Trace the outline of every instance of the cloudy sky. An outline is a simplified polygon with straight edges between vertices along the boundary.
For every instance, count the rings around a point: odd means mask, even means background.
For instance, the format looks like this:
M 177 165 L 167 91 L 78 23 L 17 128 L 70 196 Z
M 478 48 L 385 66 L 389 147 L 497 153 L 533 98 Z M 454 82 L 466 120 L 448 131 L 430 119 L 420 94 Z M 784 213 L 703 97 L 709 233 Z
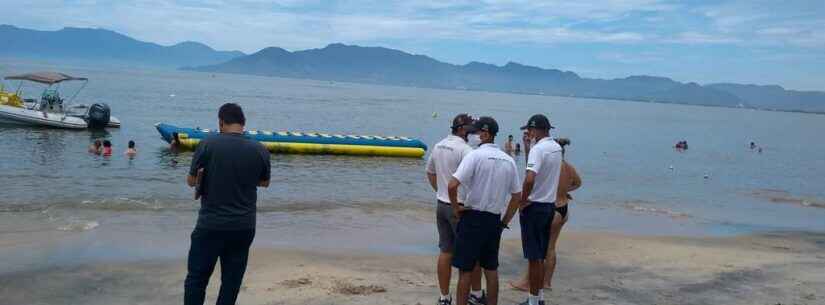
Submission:
M 334 42 L 395 48 L 458 64 L 476 61 L 503 64 L 511 61 L 543 67 L 574 71 L 586 77 L 612 78 L 641 74 L 667 76 L 680 81 L 779 84 L 792 89 L 825 90 L 825 0 L 746 0 L 716 1 L 612 0 L 590 1 L 578 0 L 514 1 L 496 0 L 457 1 L 437 0 L 374 1 L 224 0 L 100 0 L 53 1 L 49 0 L 0 0 L 0 11 L 4 12 L 1 22 L 27 28 L 54 30 L 67 26 L 107 28 L 144 40 L 167 45 L 188 40 L 200 41 L 218 49 L 235 49 L 250 53 L 268 46 L 278 46 L 290 50 L 322 47 Z

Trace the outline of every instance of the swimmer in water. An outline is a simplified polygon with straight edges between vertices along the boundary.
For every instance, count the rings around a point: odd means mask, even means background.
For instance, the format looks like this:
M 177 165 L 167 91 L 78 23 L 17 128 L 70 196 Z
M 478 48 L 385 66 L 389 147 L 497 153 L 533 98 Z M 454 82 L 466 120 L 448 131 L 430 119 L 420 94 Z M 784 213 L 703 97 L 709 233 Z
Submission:
M 128 143 L 128 148 L 126 152 L 125 153 L 129 158 L 133 158 L 137 155 L 137 151 L 135 147 L 135 142 L 132 140 L 131 139 Z
M 101 154 L 101 150 L 102 142 L 99 140 L 95 140 L 89 147 L 87 152 L 98 155 Z
M 112 145 L 110 141 L 108 140 L 104 140 L 103 143 L 103 153 L 102 151 L 103 156 L 111 156 L 112 154 Z
M 180 140 L 179 135 L 177 132 L 173 132 L 175 133 L 172 133 L 172 139 L 170 143 L 170 150 L 174 151 L 172 152 L 177 152 L 180 148 L 181 143 Z

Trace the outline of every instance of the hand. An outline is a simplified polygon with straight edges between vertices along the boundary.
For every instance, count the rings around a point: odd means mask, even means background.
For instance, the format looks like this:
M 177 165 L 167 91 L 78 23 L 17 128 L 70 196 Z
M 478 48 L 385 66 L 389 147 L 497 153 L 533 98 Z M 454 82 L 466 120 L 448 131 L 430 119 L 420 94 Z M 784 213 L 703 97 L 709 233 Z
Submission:
M 521 210 L 529 206 L 532 203 L 529 201 L 522 201 L 520 204 L 519 209 Z
M 463 213 L 468 209 L 463 206 L 460 205 L 453 209 L 456 218 L 459 219 L 460 219 Z

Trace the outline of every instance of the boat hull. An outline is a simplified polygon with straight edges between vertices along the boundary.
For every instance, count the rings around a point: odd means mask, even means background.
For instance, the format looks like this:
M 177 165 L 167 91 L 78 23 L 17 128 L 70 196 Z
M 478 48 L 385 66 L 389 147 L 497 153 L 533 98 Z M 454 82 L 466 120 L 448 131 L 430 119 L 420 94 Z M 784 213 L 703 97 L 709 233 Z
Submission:
M 287 154 L 345 155 L 366 156 L 378 156 L 397 157 L 420 158 L 425 154 L 427 147 L 420 140 L 402 137 L 359 136 L 351 135 L 332 135 L 317 133 L 285 132 L 278 132 L 249 130 L 245 132 L 245 136 L 261 143 L 272 153 Z M 181 128 L 171 125 L 158 123 L 156 127 L 163 138 L 167 143 L 171 142 L 173 133 L 178 133 L 182 148 L 194 150 L 201 141 L 210 135 L 216 134 L 218 131 L 203 129 Z
M 0 123 L 12 125 L 49 127 L 53 128 L 76 129 L 83 129 L 87 128 L 87 122 L 81 118 L 76 117 L 60 113 L 48 113 L 24 108 L 0 105 Z

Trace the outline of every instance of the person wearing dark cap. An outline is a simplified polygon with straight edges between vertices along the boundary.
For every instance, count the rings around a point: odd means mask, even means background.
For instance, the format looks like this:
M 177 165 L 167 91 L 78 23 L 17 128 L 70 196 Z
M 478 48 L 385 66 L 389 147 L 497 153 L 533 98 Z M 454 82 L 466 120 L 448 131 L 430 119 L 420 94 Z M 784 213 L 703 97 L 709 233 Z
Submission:
M 483 269 L 488 291 L 487 304 L 496 305 L 498 300 L 498 256 L 502 230 L 507 226 L 519 207 L 521 186 L 515 161 L 493 143 L 499 127 L 497 123 L 492 117 L 481 117 L 473 125 L 473 133 L 478 134 L 482 145 L 465 156 L 449 183 L 448 190 L 451 206 L 458 220 L 455 247 L 452 264 L 460 271 L 457 292 L 458 305 L 466 305 L 469 299 L 472 270 L 478 265 Z M 463 205 L 459 204 L 459 188 L 466 185 L 468 191 Z
M 438 243 L 440 251 L 437 262 L 437 270 L 440 295 L 437 305 L 450 305 L 452 301 L 449 289 L 452 270 L 451 265 L 454 248 L 457 219 L 453 213 L 450 203 L 448 191 L 448 183 L 464 157 L 473 150 L 467 143 L 467 138 L 472 126 L 474 119 L 467 114 L 459 114 L 453 120 L 451 128 L 451 134 L 433 146 L 433 149 L 427 161 L 426 168 L 427 178 L 432 188 L 436 193 L 437 204 L 436 209 L 436 222 L 439 239 Z M 471 303 L 476 304 L 484 302 L 484 294 L 481 288 L 481 278 L 480 267 L 473 273 Z M 462 205 L 466 197 L 466 187 L 459 188 L 458 203 Z
M 544 304 L 543 295 L 544 273 L 544 261 L 549 246 L 551 225 L 555 214 L 555 204 L 562 163 L 562 148 L 557 142 L 550 139 L 550 129 L 554 128 L 550 123 L 547 117 L 541 114 L 537 114 L 532 116 L 521 130 L 527 130 L 529 136 L 534 144 L 530 151 L 521 195 L 522 199 L 520 218 L 522 244 L 524 257 L 529 261 L 528 273 L 529 281 L 529 291 L 528 300 L 522 305 L 535 305 Z

